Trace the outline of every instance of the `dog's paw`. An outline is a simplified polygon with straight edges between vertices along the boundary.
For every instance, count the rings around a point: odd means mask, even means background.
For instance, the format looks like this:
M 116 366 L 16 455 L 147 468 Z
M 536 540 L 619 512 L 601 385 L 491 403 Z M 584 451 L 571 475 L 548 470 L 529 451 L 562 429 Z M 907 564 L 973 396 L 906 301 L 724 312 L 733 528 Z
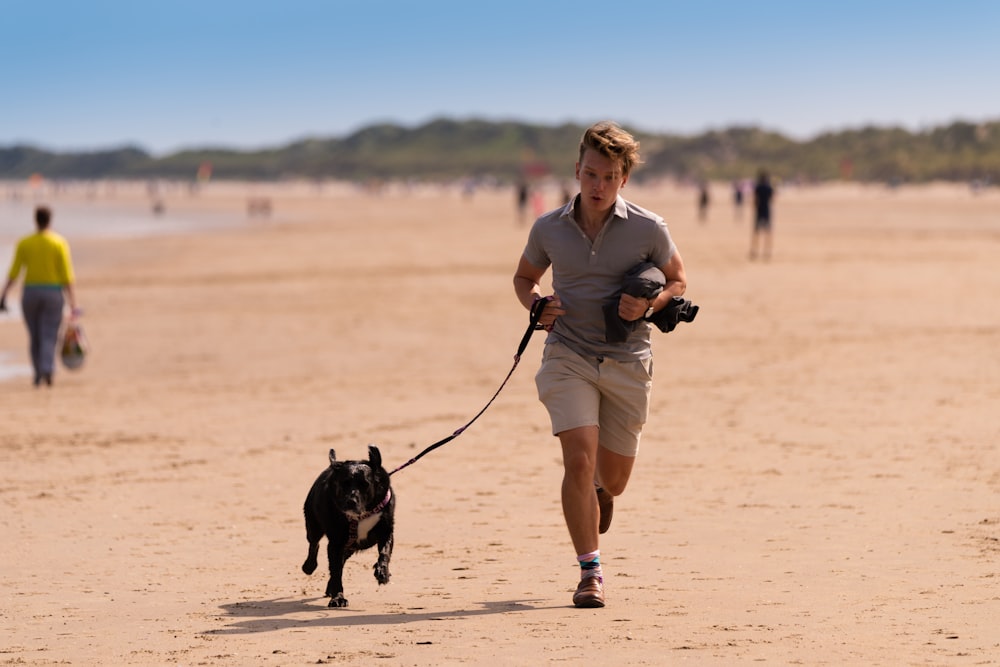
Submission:
M 391 576 L 387 564 L 378 561 L 374 566 L 374 575 L 378 583 L 382 585 L 389 583 Z
M 348 607 L 348 600 L 344 597 L 343 593 L 338 593 L 337 595 L 332 597 L 327 607 L 339 608 Z
M 301 570 L 307 575 L 311 575 L 316 569 L 318 564 L 316 559 L 307 559 L 303 564 Z

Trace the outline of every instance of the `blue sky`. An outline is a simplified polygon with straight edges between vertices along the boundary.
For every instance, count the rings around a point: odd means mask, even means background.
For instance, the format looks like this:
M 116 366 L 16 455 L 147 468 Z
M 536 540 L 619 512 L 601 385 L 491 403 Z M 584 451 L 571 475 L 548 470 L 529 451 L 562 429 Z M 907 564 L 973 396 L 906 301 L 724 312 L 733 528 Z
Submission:
M 876 124 L 919 129 L 957 120 L 1000 119 L 1000 0 L 707 0 L 479 2 L 475 0 L 280 0 L 0 0 L 4 36 L 0 45 L 0 147 L 22 142 L 54 150 L 88 150 L 134 144 L 159 155 L 186 147 L 218 146 L 245 149 L 276 146 L 305 137 L 339 137 L 378 121 L 413 126 L 441 116 L 553 123 L 613 119 L 643 130 L 690 134 L 713 128 L 753 124 L 802 139 L 826 131 Z

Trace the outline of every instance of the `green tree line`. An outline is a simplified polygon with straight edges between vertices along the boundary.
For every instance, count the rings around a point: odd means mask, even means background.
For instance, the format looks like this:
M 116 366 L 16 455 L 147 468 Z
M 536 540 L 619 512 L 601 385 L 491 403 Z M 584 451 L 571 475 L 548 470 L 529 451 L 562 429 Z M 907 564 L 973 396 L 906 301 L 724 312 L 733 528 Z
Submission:
M 568 124 L 548 126 L 525 123 L 438 119 L 412 129 L 392 124 L 373 124 L 343 138 L 311 138 L 266 150 L 244 151 L 221 148 L 187 150 L 157 157 L 136 146 L 88 152 L 54 152 L 24 145 L 0 147 L 0 179 L 21 179 L 36 174 L 52 179 L 167 179 L 194 180 L 200 167 L 211 164 L 212 178 L 264 180 L 305 179 L 445 181 L 463 178 L 492 178 L 506 182 L 545 175 L 569 180 L 583 126 Z M 1000 184 L 1000 121 L 978 123 L 960 122 L 915 132 L 893 127 L 870 127 L 825 133 L 801 142 L 757 127 L 735 127 L 689 136 L 651 133 L 628 127 L 641 140 L 644 163 L 634 174 L 636 181 L 664 178 L 724 180 L 753 177 L 761 167 L 781 178 L 816 182 L 843 179 L 871 182 L 981 181 Z

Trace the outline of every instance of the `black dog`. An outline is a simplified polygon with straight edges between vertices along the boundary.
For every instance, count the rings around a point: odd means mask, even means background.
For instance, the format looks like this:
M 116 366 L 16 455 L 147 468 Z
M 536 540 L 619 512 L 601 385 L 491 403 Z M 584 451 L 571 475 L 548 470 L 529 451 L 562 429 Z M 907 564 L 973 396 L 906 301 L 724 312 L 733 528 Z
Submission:
M 391 490 L 389 473 L 382 467 L 380 451 L 375 445 L 369 445 L 369 461 L 337 461 L 334 449 L 329 452 L 330 466 L 320 474 L 312 486 L 304 504 L 305 523 L 309 549 L 302 569 L 308 576 L 316 570 L 320 539 L 325 535 L 328 541 L 327 547 L 330 575 L 325 594 L 331 598 L 329 607 L 346 607 L 349 601 L 344 597 L 342 576 L 344 564 L 356 552 L 378 545 L 379 556 L 374 566 L 374 576 L 380 585 L 390 581 L 389 564 L 393 548 L 395 493 Z

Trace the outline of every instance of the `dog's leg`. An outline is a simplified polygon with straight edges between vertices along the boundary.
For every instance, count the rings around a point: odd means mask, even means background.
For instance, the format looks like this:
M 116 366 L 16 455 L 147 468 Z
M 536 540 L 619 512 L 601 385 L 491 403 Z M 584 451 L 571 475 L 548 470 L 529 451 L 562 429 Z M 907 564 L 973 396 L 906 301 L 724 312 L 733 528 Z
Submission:
M 374 567 L 374 575 L 379 584 L 383 585 L 389 582 L 391 575 L 389 569 L 389 565 L 392 553 L 394 540 L 392 530 L 389 530 L 387 538 L 379 540 L 379 555 Z
M 310 575 L 314 572 L 317 567 L 318 563 L 317 557 L 319 549 L 319 542 L 310 542 L 308 552 L 307 558 L 302 566 L 302 570 L 305 574 Z
M 329 607 L 348 607 L 348 601 L 343 594 L 343 580 L 342 582 L 344 564 L 350 555 L 349 553 L 345 553 L 343 545 L 336 545 L 332 542 L 328 541 L 327 552 L 330 571 L 330 576 L 326 590 L 326 595 L 330 597 Z
M 317 558 L 320 540 L 323 536 L 323 531 L 317 518 L 311 507 L 311 503 L 307 500 L 304 510 L 307 538 L 309 545 L 307 558 L 302 566 L 302 570 L 305 574 L 310 575 L 314 572 L 318 565 Z

